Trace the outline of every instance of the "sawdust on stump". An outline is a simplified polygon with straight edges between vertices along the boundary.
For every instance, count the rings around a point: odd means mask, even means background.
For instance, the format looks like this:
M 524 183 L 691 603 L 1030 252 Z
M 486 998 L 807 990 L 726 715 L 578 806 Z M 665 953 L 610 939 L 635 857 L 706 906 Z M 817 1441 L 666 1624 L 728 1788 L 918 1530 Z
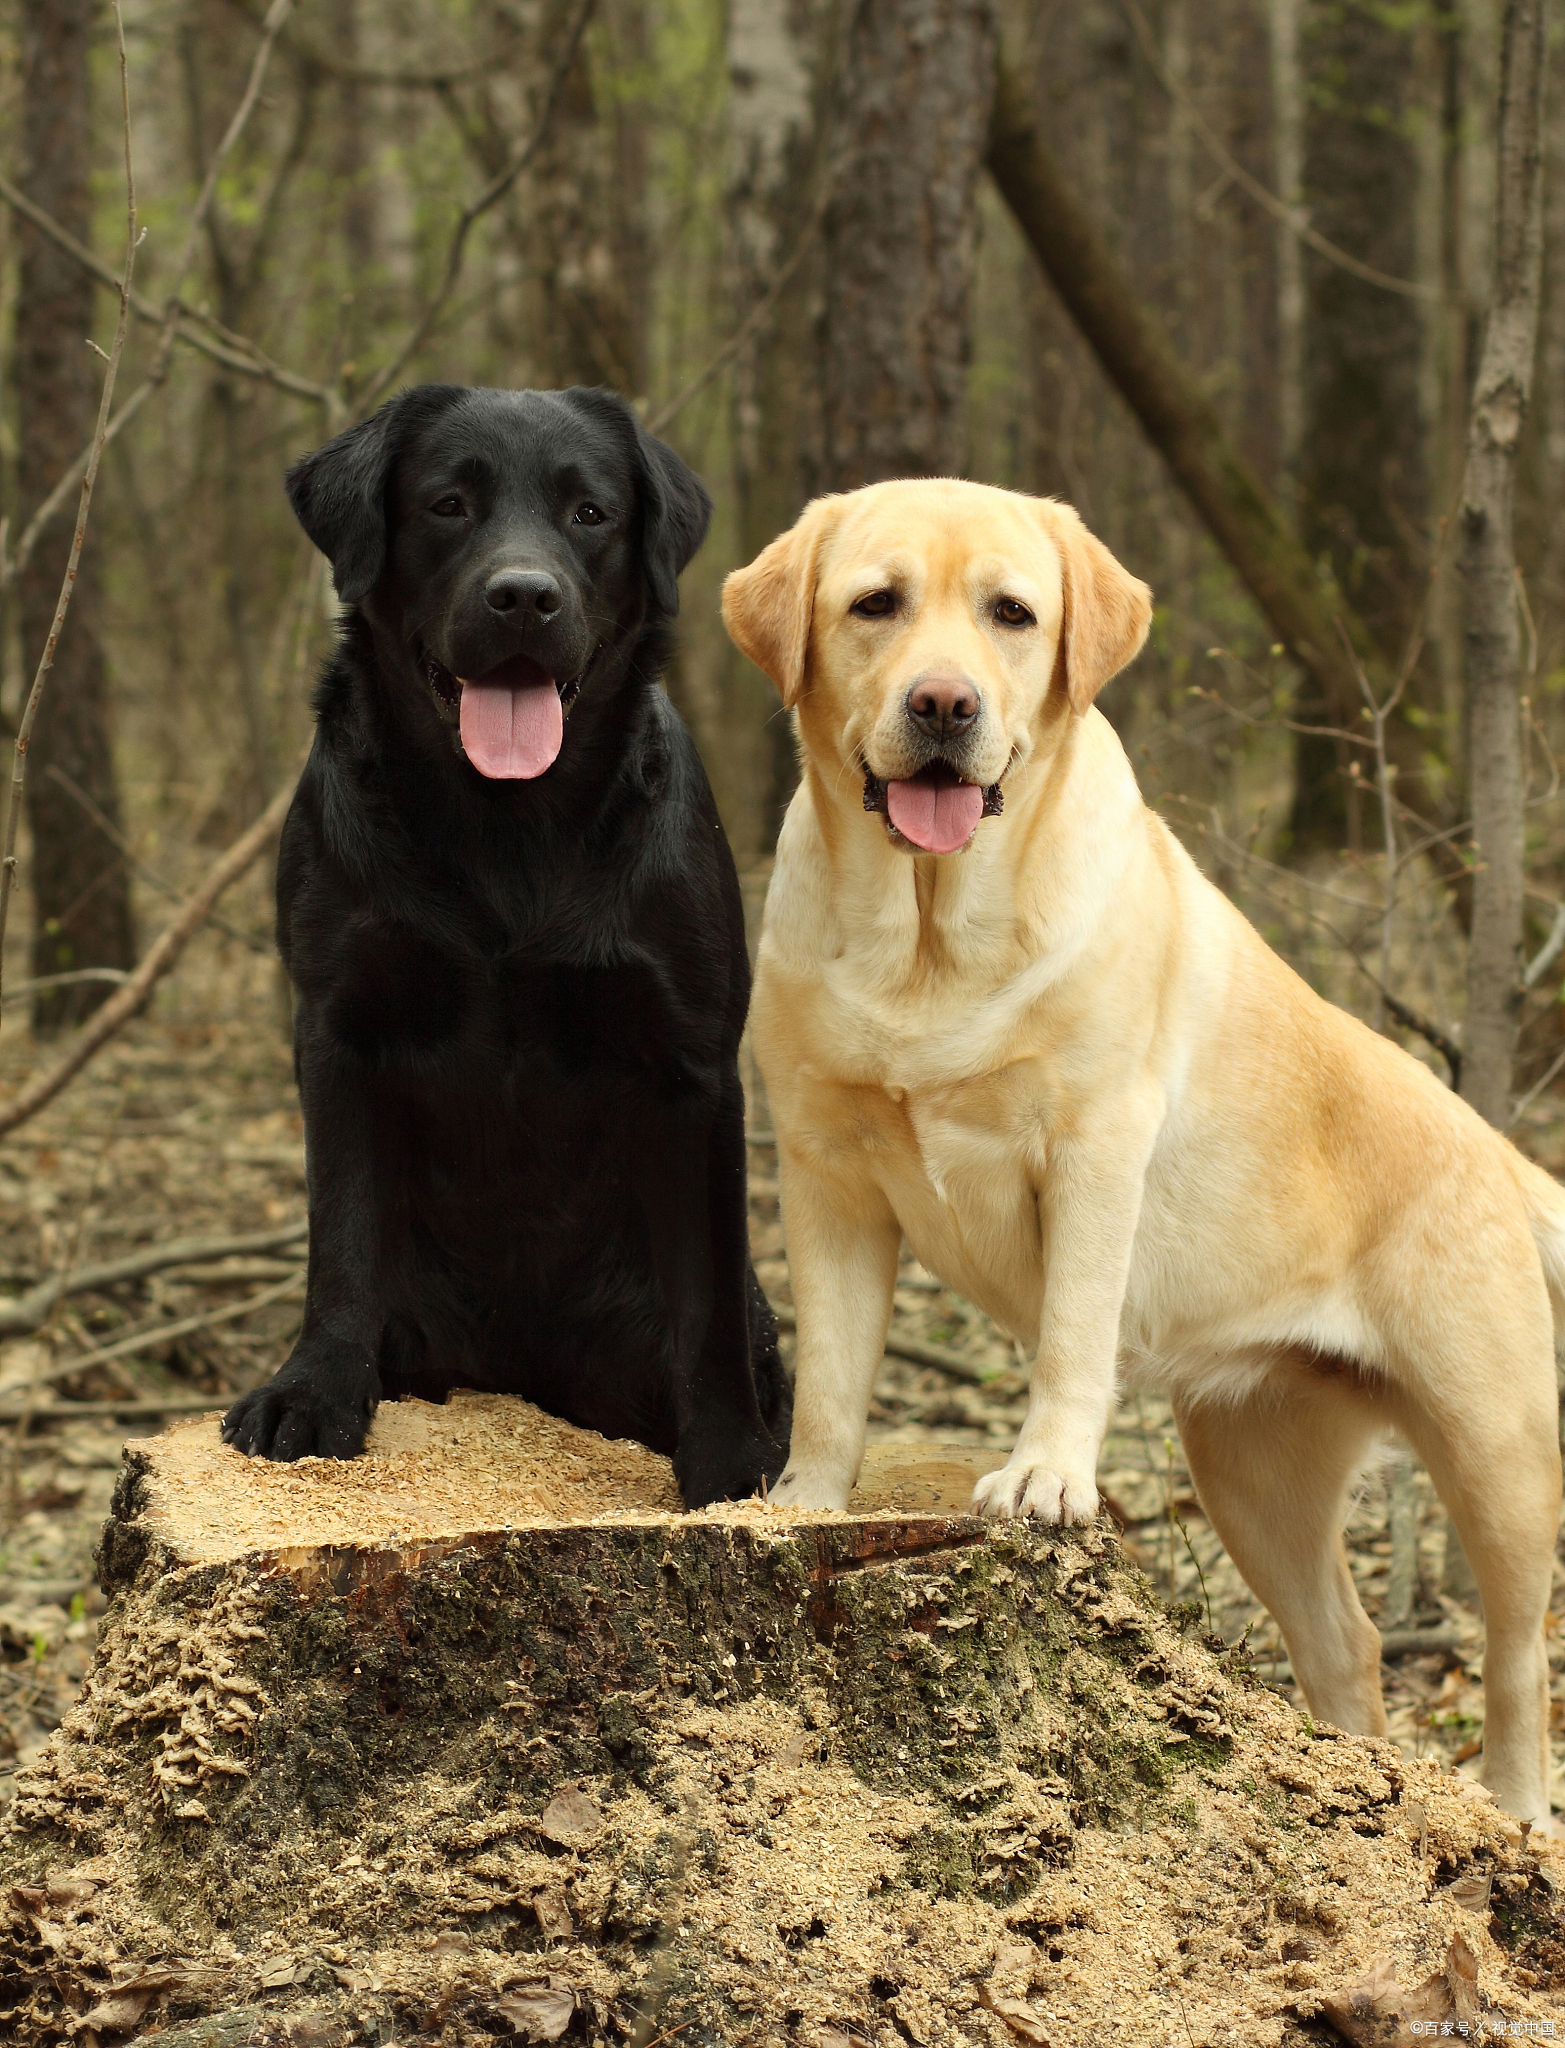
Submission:
M 83 1696 L 19 1786 L 0 1844 L 0 2039 L 108 2047 L 159 2030 L 160 2048 L 345 2048 L 348 2042 L 534 2040 L 943 2048 L 956 2044 L 1412 2042 L 1434 2023 L 1565 2035 L 1565 1854 L 1529 1841 L 1466 1782 L 1307 1721 L 1165 1615 L 1108 1531 L 980 1525 L 963 1512 L 982 1454 L 897 1446 L 873 1454 L 850 1513 L 800 1515 L 755 1502 L 681 1515 L 666 1462 L 494 1396 L 383 1406 L 366 1458 L 275 1467 L 226 1451 L 207 1417 L 131 1447 L 99 1558 L 114 1604 Z

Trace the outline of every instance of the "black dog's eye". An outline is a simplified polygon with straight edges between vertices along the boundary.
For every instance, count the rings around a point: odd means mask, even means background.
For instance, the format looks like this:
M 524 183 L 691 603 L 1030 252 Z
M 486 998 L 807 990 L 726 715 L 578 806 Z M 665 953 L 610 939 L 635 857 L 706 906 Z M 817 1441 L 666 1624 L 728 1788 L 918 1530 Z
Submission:
M 453 494 L 442 497 L 433 503 L 429 509 L 434 515 L 442 517 L 456 517 L 465 515 L 465 507 L 460 497 Z
M 1010 627 L 1020 627 L 1035 623 L 1034 616 L 1028 608 L 1017 600 L 1002 598 L 994 605 L 994 615 L 997 621 Z
M 895 612 L 897 603 L 894 591 L 882 589 L 869 593 L 852 604 L 849 610 L 862 617 L 873 619 L 888 617 Z
M 574 515 L 574 523 L 586 526 L 598 526 L 605 522 L 606 515 L 600 508 L 590 501 L 579 506 Z

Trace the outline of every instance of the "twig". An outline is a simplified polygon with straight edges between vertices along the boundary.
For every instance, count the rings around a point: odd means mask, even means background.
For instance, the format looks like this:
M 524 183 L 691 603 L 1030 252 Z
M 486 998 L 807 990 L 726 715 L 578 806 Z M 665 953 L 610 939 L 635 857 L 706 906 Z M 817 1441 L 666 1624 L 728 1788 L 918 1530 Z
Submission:
M 80 484 L 95 444 L 89 444 L 69 467 L 23 529 L 13 552 L 8 554 L 0 546 L 0 590 L 4 590 L 24 572 L 39 541 Z M 114 415 L 103 434 L 102 448 L 111 445 L 137 415 L 147 399 L 158 386 L 150 376 Z
M 997 1383 L 1013 1377 L 1010 1367 L 984 1366 L 944 1347 L 901 1335 L 893 1329 L 888 1332 L 883 1348 L 886 1354 L 938 1371 L 951 1378 L 992 1389 Z M 779 1330 L 797 1331 L 795 1312 L 786 1306 L 773 1304 Z
M 0 1337 L 31 1332 L 42 1325 L 56 1301 L 65 1296 L 98 1291 L 126 1281 L 143 1278 L 172 1267 L 211 1263 L 235 1254 L 268 1252 L 306 1239 L 309 1224 L 302 1220 L 259 1233 L 171 1240 L 115 1260 L 49 1277 L 19 1297 L 0 1303 Z
M 822 182 L 810 215 L 793 249 L 734 333 L 697 374 L 645 423 L 648 431 L 660 435 L 678 415 L 739 352 L 771 312 L 779 296 L 800 265 L 820 227 L 837 182 L 838 170 L 835 166 Z
M 1565 1066 L 1565 1050 L 1561 1050 L 1539 1081 L 1514 1103 L 1510 1114 L 1509 1125 L 1513 1127 L 1525 1111 Z
M 1551 929 L 1543 945 L 1523 972 L 1522 983 L 1524 988 L 1532 988 L 1565 948 L 1565 903 L 1557 909 Z
M 25 1000 L 34 994 L 60 987 L 89 984 L 104 984 L 119 985 L 129 978 L 127 970 L 108 968 L 88 968 L 31 978 L 13 986 L 0 999 L 5 1004 L 12 1004 Z
M 180 307 L 178 339 L 238 375 L 246 376 L 322 406 L 329 412 L 340 406 L 340 395 L 331 387 L 304 377 L 271 359 L 247 338 L 232 336 L 215 321 L 192 307 Z M 0 197 L 104 286 L 117 290 L 121 281 L 114 271 L 4 175 L 0 175 Z M 139 292 L 130 292 L 130 310 L 141 322 L 162 328 L 167 309 Z
M 56 1384 L 99 1365 L 150 1349 L 158 1344 L 224 1322 L 240 1319 L 255 1310 L 300 1290 L 307 1275 L 301 1270 L 247 1297 L 242 1301 L 199 1312 L 166 1324 L 147 1327 L 122 1339 L 63 1361 L 38 1377 L 36 1384 Z
M 528 139 L 461 213 L 451 236 L 443 280 L 433 300 L 395 355 L 371 378 L 358 396 L 359 412 L 368 413 L 426 341 L 454 289 L 464 263 L 466 240 L 474 224 L 504 196 L 534 157 L 547 134 L 562 88 L 576 56 L 596 0 L 580 0 L 549 78 L 540 111 Z
M 56 765 L 51 765 L 47 775 L 76 801 L 102 833 L 120 853 L 131 870 L 150 887 L 182 908 L 187 900 L 185 893 L 147 864 L 135 853 L 126 838 L 87 793 Z M 214 912 L 209 920 L 214 926 L 262 957 L 273 958 L 275 950 L 270 943 L 235 925 Z M 116 969 L 113 973 L 117 981 L 127 977 Z M 98 974 L 103 970 L 86 970 L 90 974 Z
M 53 667 L 55 654 L 74 590 L 95 485 L 111 413 L 113 392 L 128 327 L 129 297 L 140 233 L 137 219 L 128 89 L 128 65 L 119 0 L 113 0 L 119 51 L 127 221 L 123 270 L 117 282 L 119 308 L 101 394 L 94 443 L 83 475 L 75 531 L 52 622 L 17 729 L 0 867 L 0 978 L 3 974 L 4 943 L 17 866 L 15 849 L 26 777 L 27 754 L 42 695 Z
M 221 1411 L 227 1404 L 228 1397 L 211 1394 L 175 1395 L 154 1398 L 130 1396 L 124 1398 L 75 1401 L 66 1400 L 28 1407 L 25 1403 L 0 1403 L 0 1423 L 12 1423 L 27 1419 L 32 1424 L 89 1417 L 145 1417 Z
M 164 931 L 123 986 L 86 1023 L 63 1057 L 49 1070 L 30 1082 L 0 1107 L 0 1137 L 13 1130 L 51 1101 L 98 1050 L 144 1009 L 159 982 L 166 977 L 206 919 L 219 896 L 255 862 L 280 827 L 292 798 L 292 787 L 285 787 L 245 833 L 231 846 L 175 921 Z
M 1171 98 L 1181 109 L 1205 147 L 1230 179 L 1316 253 L 1361 280 L 1403 297 L 1439 301 L 1444 295 L 1438 287 L 1391 276 L 1349 254 L 1310 226 L 1304 209 L 1288 205 L 1235 159 L 1204 119 L 1191 96 L 1180 87 L 1165 69 L 1150 27 L 1136 0 L 1121 0 L 1152 73 Z

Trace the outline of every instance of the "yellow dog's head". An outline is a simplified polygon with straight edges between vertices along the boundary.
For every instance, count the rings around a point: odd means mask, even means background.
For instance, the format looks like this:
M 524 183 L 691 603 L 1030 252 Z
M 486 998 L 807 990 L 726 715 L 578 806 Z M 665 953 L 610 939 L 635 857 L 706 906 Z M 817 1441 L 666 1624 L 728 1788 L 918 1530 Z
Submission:
M 983 817 L 1001 812 L 1006 775 L 1036 756 L 1071 718 L 1086 714 L 1103 685 L 1141 649 L 1151 617 L 1151 597 L 1065 505 L 960 480 L 894 481 L 813 502 L 792 528 L 724 583 L 723 614 L 732 640 L 775 682 L 787 707 L 797 706 L 805 749 L 830 784 L 852 769 L 864 777 L 864 807 L 882 813 L 893 841 L 914 852 L 944 854 L 966 847 Z

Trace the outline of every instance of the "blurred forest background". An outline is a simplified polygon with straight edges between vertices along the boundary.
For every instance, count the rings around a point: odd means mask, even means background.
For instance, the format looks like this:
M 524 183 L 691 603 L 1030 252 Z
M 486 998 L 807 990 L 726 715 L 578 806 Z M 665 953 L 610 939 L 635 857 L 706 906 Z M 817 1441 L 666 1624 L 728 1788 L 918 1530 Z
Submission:
M 1158 595 L 1152 648 L 1105 697 L 1153 801 L 1311 979 L 1393 1030 L 1399 1002 L 1425 1058 L 1462 1037 L 1467 819 L 1463 613 L 1453 528 L 1493 265 L 1499 0 L 548 0 L 544 0 L 128 0 L 125 16 L 143 242 L 118 404 L 131 415 L 106 452 L 79 584 L 33 747 L 22 873 L 35 922 L 11 947 L 35 976 L 132 965 L 159 913 L 156 876 L 176 892 L 292 777 L 309 733 L 309 679 L 333 628 L 330 586 L 282 498 L 285 465 L 398 384 L 430 378 L 515 386 L 608 383 L 631 397 L 705 477 L 718 503 L 711 537 L 688 577 L 673 692 L 705 755 L 742 869 L 764 864 L 793 775 L 791 740 L 767 685 L 729 649 L 717 619 L 717 586 L 818 492 L 892 474 L 949 471 L 1067 499 Z M 0 0 L 0 497 L 10 537 L 0 597 L 0 716 L 13 727 L 49 626 L 76 501 L 69 470 L 90 437 L 123 233 L 122 144 L 112 15 L 94 0 Z M 1526 954 L 1535 959 L 1565 888 L 1565 840 L 1551 796 L 1565 658 L 1565 259 L 1544 265 L 1533 406 L 1521 449 L 1517 513 L 1529 783 Z M 1152 443 L 1132 361 L 1105 364 L 1078 321 L 1101 258 L 1141 321 L 1224 462 L 1249 472 L 1221 546 Z M 1336 645 L 1300 661 L 1308 624 L 1256 603 L 1241 527 L 1271 518 L 1326 596 L 1326 636 L 1353 640 L 1379 702 L 1407 675 L 1385 727 L 1396 853 L 1389 854 L 1364 708 Z M 1524 1013 L 1515 1089 L 1525 1095 L 1560 1056 L 1559 973 L 1538 974 Z M 33 991 L 32 1023 L 53 1031 L 104 999 L 109 982 Z M 1552 93 L 1545 138 L 1550 229 L 1565 215 L 1565 93 Z
M 252 0 L 124 0 L 139 224 L 132 313 L 75 593 L 31 742 L 0 1036 L 0 1718 L 0 1804 L 80 1681 L 100 1609 L 88 1558 L 126 1430 L 225 1403 L 283 1361 L 301 1314 L 304 1159 L 270 919 L 270 844 L 310 733 L 311 679 L 335 627 L 329 574 L 292 523 L 280 483 L 288 464 L 403 383 L 612 384 L 704 475 L 717 503 L 710 539 L 686 576 L 671 692 L 698 738 L 756 912 L 794 758 L 774 693 L 722 635 L 717 588 L 819 492 L 897 474 L 952 473 L 1068 499 L 1158 598 L 1150 648 L 1103 696 L 1154 806 L 1305 977 L 1433 1065 L 1547 1165 L 1565 1170 L 1565 410 L 1565 30 L 1556 20 L 1542 100 L 1522 74 L 1502 120 L 1502 49 L 1541 48 L 1544 0 L 256 0 Z M 127 226 L 116 18 L 101 0 L 0 0 L 0 737 L 7 755 L 53 618 L 115 321 Z M 1359 1494 L 1349 1546 L 1361 1590 L 1401 1667 L 1391 1696 L 1398 1739 L 1460 1762 L 1476 1753 L 1479 1629 L 1461 1556 L 1425 1480 L 1401 1454 Z M 1008 1442 L 1025 1400 L 1009 1343 L 974 1310 L 906 1261 L 874 1432 Z M 1202 1519 L 1161 1403 L 1122 1416 L 1103 1471 L 1113 1509 L 1170 1597 L 1200 1597 L 1227 1633 L 1252 1625 L 1281 1683 L 1287 1660 Z M 789 1289 L 764 1103 L 752 1101 L 752 1237 L 762 1281 L 783 1307 Z M 1513 348 L 1477 411 L 1472 396 L 1494 334 Z

